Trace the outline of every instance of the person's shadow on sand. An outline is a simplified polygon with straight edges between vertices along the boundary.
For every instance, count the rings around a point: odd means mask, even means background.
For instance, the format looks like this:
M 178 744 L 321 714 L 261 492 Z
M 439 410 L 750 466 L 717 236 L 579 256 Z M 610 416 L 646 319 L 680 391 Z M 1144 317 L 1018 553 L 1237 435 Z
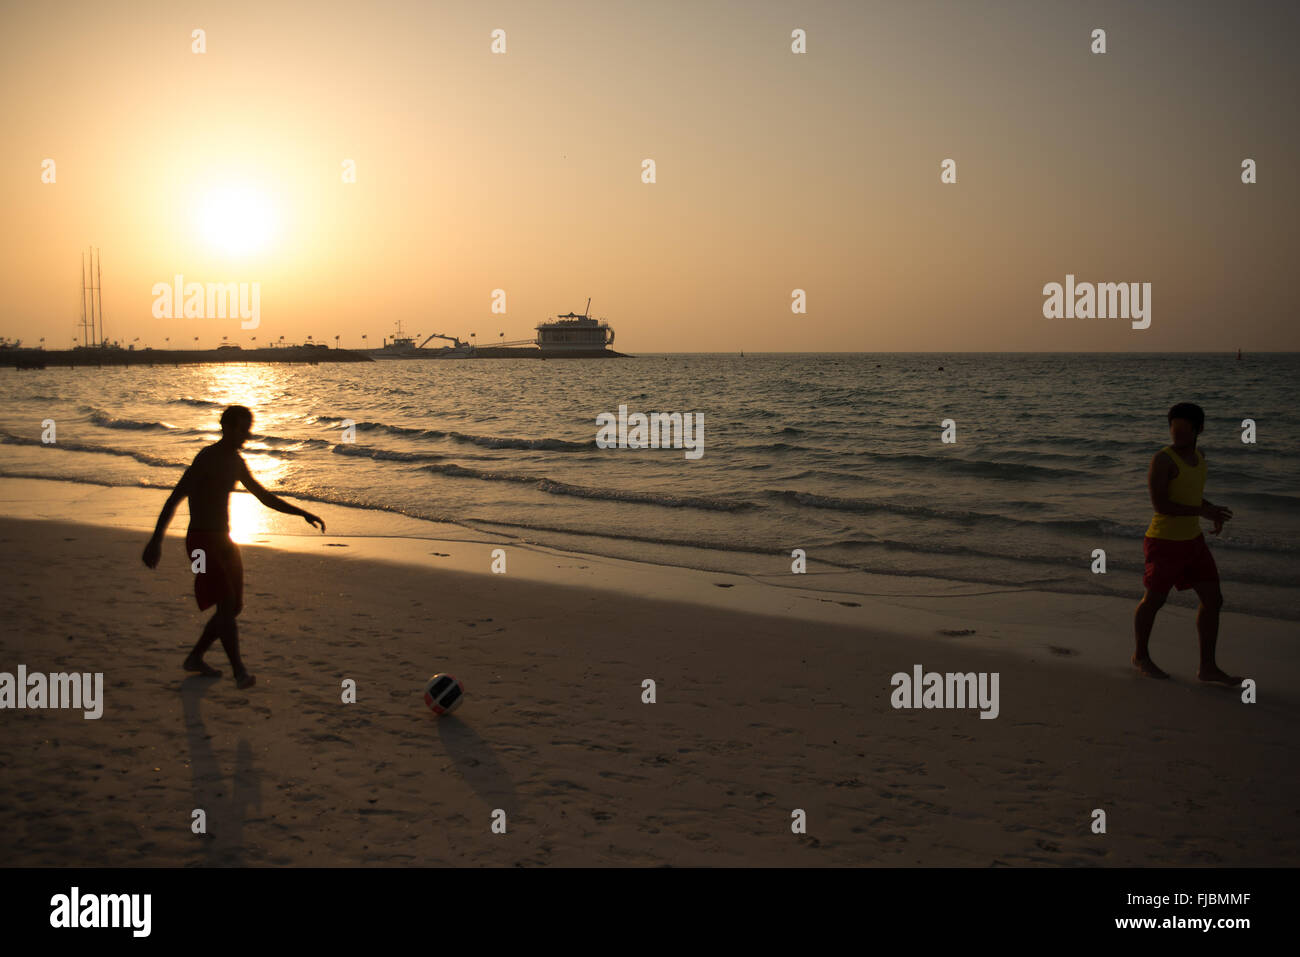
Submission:
M 437 720 L 439 735 L 446 753 L 453 761 L 457 770 L 482 801 L 492 809 L 501 808 L 506 812 L 507 820 L 521 808 L 511 777 L 495 756 L 489 744 L 469 726 L 452 715 L 444 715 Z
M 224 777 L 213 752 L 201 717 L 201 700 L 210 688 L 217 684 L 217 679 L 196 675 L 184 679 L 180 686 L 187 738 L 191 759 L 193 799 L 192 809 L 203 809 L 206 815 L 207 835 L 192 835 L 203 844 L 208 864 L 237 865 L 242 863 L 243 852 L 242 831 L 248 805 L 260 810 L 261 771 L 254 767 L 252 750 L 247 740 L 241 737 L 237 745 L 233 785 L 228 798 L 222 799 Z

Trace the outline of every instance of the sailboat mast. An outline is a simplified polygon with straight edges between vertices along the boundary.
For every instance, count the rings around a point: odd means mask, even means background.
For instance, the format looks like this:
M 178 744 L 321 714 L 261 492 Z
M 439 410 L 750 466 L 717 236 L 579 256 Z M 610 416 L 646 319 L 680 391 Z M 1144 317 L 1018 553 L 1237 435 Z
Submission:
M 98 336 L 99 344 L 102 346 L 104 340 L 103 323 L 102 288 L 102 252 L 97 249 L 96 266 L 96 285 L 99 291 L 99 332 Z
M 88 247 L 87 270 L 87 280 L 89 307 L 89 344 L 98 345 L 97 324 L 95 314 L 94 269 L 94 247 Z
M 83 346 L 89 346 L 89 341 L 87 331 L 86 285 L 86 255 L 83 251 L 81 262 L 82 306 L 81 329 L 81 338 Z

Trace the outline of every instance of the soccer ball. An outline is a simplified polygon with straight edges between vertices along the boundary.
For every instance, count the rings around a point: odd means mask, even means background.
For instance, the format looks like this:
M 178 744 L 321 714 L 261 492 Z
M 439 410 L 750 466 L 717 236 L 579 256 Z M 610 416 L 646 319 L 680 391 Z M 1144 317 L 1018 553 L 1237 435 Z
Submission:
M 426 683 L 424 690 L 424 700 L 430 709 L 439 715 L 446 714 L 456 709 L 464 698 L 464 688 L 461 682 L 453 676 L 448 674 L 435 674 Z

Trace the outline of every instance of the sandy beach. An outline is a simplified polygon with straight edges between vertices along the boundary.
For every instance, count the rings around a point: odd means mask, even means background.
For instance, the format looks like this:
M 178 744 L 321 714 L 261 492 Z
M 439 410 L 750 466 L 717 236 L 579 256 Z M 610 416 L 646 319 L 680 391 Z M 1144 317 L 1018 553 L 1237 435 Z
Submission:
M 1133 602 L 1027 591 L 934 595 L 882 581 L 882 597 L 847 599 L 834 591 L 834 576 L 730 576 L 556 553 L 519 543 L 377 537 L 261 535 L 243 548 L 247 578 L 240 644 L 258 684 L 239 692 L 218 645 L 207 656 L 222 678 L 185 676 L 180 665 L 206 617 L 195 608 L 178 515 L 157 571 L 139 561 L 159 491 L 77 487 L 62 498 L 6 480 L 0 522 L 6 602 L 0 671 L 104 673 L 103 717 L 90 721 L 71 709 L 0 712 L 0 854 L 12 865 L 470 865 L 797 866 L 1200 865 L 1295 866 L 1300 848 L 1296 780 L 1289 772 L 1300 708 L 1294 624 L 1224 611 L 1219 660 L 1259 682 L 1258 704 L 1242 704 L 1240 692 L 1197 683 L 1192 609 L 1170 603 L 1157 622 L 1151 652 L 1174 680 L 1144 680 L 1129 667 Z M 974 709 L 894 709 L 891 675 L 925 671 L 999 674 L 998 717 L 987 721 Z M 422 702 L 422 683 L 437 671 L 462 679 L 467 699 L 455 714 L 438 719 Z M 55 520 L 78 495 L 89 524 Z M 508 573 L 490 573 L 490 551 L 505 547 Z M 194 808 L 206 811 L 207 835 L 190 831 Z M 42 520 L 20 519 L 34 499 L 46 503 Z M 794 810 L 806 811 L 807 834 L 791 833 Z M 356 681 L 357 703 L 341 702 L 343 680 Z M 644 680 L 656 681 L 657 703 L 641 702 Z M 1106 811 L 1106 833 L 1090 830 L 1096 808 Z M 494 810 L 505 811 L 506 833 L 492 832 Z M 328 514 L 347 533 L 346 509 Z

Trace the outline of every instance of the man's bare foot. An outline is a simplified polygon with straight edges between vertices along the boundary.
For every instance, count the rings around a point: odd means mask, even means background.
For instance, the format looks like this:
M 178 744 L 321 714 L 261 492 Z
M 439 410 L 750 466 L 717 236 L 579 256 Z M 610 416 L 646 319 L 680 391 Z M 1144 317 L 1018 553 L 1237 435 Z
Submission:
M 244 689 L 251 687 L 255 684 L 255 676 L 245 671 L 235 676 L 236 680 L 237 688 Z
M 1160 679 L 1168 679 L 1169 675 L 1161 669 L 1148 657 L 1139 658 L 1135 653 L 1131 660 L 1134 666 L 1145 676 Z
M 1243 683 L 1243 678 L 1239 676 L 1232 676 L 1228 675 L 1216 666 L 1210 669 L 1202 668 L 1198 671 L 1198 679 L 1202 681 L 1220 684 L 1230 687 L 1238 687 Z
M 183 664 L 184 670 L 188 671 L 197 672 L 204 676 L 209 676 L 213 677 L 220 676 L 221 672 L 217 669 L 210 667 L 200 658 L 196 658 L 192 655 L 186 658 Z

